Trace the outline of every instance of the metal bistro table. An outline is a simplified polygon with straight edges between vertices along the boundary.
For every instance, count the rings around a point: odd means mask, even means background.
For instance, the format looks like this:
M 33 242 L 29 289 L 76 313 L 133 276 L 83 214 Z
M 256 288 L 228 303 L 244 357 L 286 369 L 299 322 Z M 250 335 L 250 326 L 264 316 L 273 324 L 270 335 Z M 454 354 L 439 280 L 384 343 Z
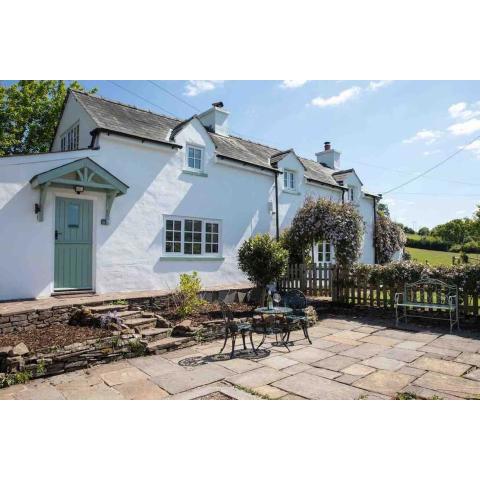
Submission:
M 275 334 L 276 341 L 274 346 L 282 345 L 286 347 L 289 352 L 290 350 L 286 340 L 289 332 L 287 319 L 285 318 L 288 314 L 292 313 L 293 309 L 288 307 L 274 307 L 271 309 L 267 307 L 259 307 L 254 310 L 254 312 L 260 314 L 262 318 L 261 323 L 253 322 L 253 328 L 255 333 L 258 333 L 263 335 L 261 342 L 255 349 L 259 349 L 263 344 L 267 335 L 271 334 Z M 278 340 L 280 334 L 280 343 Z

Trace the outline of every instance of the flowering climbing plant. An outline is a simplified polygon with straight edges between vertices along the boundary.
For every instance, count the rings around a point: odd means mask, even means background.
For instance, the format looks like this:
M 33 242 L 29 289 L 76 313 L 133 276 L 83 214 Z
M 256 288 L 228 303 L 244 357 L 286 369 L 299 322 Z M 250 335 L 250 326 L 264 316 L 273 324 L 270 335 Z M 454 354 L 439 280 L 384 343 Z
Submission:
M 394 254 L 400 250 L 402 250 L 406 242 L 406 235 L 400 226 L 395 223 L 388 217 L 378 213 L 376 224 L 375 244 L 377 253 L 377 259 L 378 263 L 383 264 L 390 262 L 392 259 Z
M 292 222 L 289 234 L 294 242 L 299 246 L 307 248 L 313 244 L 323 240 L 333 243 L 337 263 L 342 266 L 350 266 L 358 260 L 362 247 L 364 225 L 361 215 L 355 207 L 348 203 L 343 204 L 322 198 L 316 199 L 310 197 L 305 200 L 304 204 L 297 212 Z

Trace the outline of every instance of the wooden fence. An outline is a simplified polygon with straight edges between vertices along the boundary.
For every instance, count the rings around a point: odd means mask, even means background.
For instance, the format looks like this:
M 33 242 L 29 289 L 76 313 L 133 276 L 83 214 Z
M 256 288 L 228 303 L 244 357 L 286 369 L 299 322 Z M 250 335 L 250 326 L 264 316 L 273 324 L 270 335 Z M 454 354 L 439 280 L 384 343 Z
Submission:
M 298 289 L 311 296 L 331 297 L 334 302 L 356 306 L 389 309 L 394 309 L 395 292 L 403 292 L 403 285 L 394 286 L 383 284 L 371 284 L 364 275 L 353 275 L 349 272 L 328 264 L 314 264 L 312 265 L 293 265 L 289 266 L 287 273 L 283 279 L 279 282 L 282 289 Z M 462 318 L 469 318 L 475 320 L 480 319 L 480 312 L 479 291 L 465 291 L 459 290 L 459 312 Z M 419 301 L 426 303 L 431 303 L 428 299 L 434 299 L 437 293 L 432 286 L 431 290 L 423 289 L 416 294 Z
M 279 285 L 282 290 L 299 289 L 307 295 L 322 297 L 332 297 L 332 275 L 334 267 L 330 264 L 326 263 L 318 263 L 316 264 L 302 264 L 290 265 L 285 276 L 280 280 Z

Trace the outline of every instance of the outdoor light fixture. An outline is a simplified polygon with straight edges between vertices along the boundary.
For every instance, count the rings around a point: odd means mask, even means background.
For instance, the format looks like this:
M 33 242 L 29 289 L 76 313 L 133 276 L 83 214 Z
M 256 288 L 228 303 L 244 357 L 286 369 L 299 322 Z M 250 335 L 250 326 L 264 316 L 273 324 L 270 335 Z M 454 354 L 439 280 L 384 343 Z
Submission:
M 74 185 L 74 191 L 78 194 L 82 194 L 80 193 L 84 192 L 84 186 L 80 186 L 76 185 L 75 187 Z

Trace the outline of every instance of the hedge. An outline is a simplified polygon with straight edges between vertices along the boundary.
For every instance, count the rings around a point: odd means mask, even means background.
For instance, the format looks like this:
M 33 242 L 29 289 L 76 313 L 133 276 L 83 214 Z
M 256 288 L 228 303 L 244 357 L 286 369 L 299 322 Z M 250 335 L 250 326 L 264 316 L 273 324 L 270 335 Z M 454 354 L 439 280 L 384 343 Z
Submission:
M 406 244 L 407 247 L 417 248 L 430 250 L 445 251 L 449 251 L 451 244 L 441 239 L 441 238 L 429 236 L 417 238 L 408 236 Z

